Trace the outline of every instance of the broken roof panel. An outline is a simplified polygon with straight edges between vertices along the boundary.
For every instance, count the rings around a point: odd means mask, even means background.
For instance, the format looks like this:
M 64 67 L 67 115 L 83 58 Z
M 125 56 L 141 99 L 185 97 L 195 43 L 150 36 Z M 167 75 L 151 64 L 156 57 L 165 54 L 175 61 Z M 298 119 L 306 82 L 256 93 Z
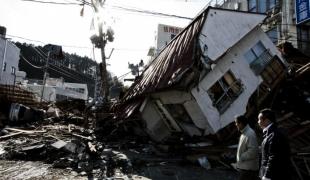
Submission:
M 193 58 L 195 42 L 196 37 L 199 33 L 204 22 L 205 18 L 205 14 L 203 13 L 199 16 L 187 27 L 174 39 L 170 42 L 150 64 L 144 71 L 140 78 L 133 84 L 127 94 L 125 99 L 127 100 L 145 93 L 148 93 L 163 89 L 173 85 L 173 79 L 186 71 L 186 69 L 192 65 L 194 61 Z

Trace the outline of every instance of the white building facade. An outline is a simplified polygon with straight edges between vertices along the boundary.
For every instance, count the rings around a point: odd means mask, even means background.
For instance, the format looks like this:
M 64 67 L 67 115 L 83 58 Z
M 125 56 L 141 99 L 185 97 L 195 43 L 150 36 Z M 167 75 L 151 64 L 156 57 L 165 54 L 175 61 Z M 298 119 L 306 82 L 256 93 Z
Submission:
M 276 45 L 280 43 L 287 42 L 291 43 L 295 48 L 297 48 L 305 54 L 310 55 L 310 0 L 224 0 L 220 7 L 222 8 L 245 11 L 251 12 L 266 13 L 267 17 L 264 23 L 263 29 L 268 35 L 271 39 Z
M 148 56 L 152 57 L 150 58 L 152 59 L 157 56 L 162 49 L 179 33 L 181 32 L 183 28 L 173 26 L 169 25 L 159 24 L 158 25 L 155 37 L 155 47 L 151 47 L 148 53 Z
M 46 84 L 43 91 L 43 85 L 33 84 L 26 84 L 27 89 L 36 94 L 39 99 L 42 95 L 42 99 L 46 101 L 51 102 L 60 101 L 68 99 L 81 99 L 86 101 L 88 98 L 88 93 L 87 84 L 71 83 L 66 83 L 61 79 L 60 79 L 51 78 L 47 79 Z
M 16 72 L 18 71 L 18 65 L 19 61 L 20 49 L 13 43 L 7 39 L 6 40 L 5 33 L 5 28 L 0 26 L 0 27 L 4 33 L 0 34 L 0 84 L 7 85 L 14 85 L 15 80 L 16 76 Z

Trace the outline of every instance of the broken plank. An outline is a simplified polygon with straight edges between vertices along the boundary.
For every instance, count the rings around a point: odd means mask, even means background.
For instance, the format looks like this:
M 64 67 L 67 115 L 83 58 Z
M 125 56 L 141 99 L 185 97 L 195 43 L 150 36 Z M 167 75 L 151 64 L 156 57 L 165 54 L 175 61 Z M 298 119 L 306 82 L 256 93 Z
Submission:
M 43 130 L 39 131 L 35 130 L 26 130 L 14 128 L 4 128 L 4 129 L 12 131 L 20 132 L 30 134 L 39 133 L 43 133 L 47 131 Z
M 16 136 L 23 133 L 24 132 L 16 132 L 18 133 L 7 134 L 9 135 L 0 136 L 0 139 L 5 139 L 11 137 Z
M 90 137 L 86 137 L 78 134 L 72 133 L 73 136 L 79 137 L 83 139 L 92 140 L 92 138 Z

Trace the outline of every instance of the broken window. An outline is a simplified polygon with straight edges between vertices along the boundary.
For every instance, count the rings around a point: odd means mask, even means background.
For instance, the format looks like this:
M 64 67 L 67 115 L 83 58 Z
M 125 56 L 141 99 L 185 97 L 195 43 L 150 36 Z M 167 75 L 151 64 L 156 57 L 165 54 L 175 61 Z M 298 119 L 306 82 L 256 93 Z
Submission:
M 16 71 L 16 68 L 15 67 L 11 67 L 11 74 L 15 75 Z
M 244 55 L 251 68 L 254 72 L 256 75 L 260 74 L 266 65 L 271 61 L 272 57 L 268 49 L 265 48 L 265 47 L 260 40 L 256 45 L 246 52 L 245 55 Z
M 242 91 L 242 85 L 240 80 L 237 80 L 231 71 L 229 71 L 225 73 L 223 77 L 218 80 L 208 91 L 208 95 L 209 95 L 213 103 L 213 105 L 217 108 L 220 113 L 223 113 L 229 106 L 239 95 Z
M 261 75 L 264 81 L 271 85 L 275 80 L 279 78 L 280 75 L 284 73 L 285 66 L 283 64 L 276 55 L 276 58 L 272 60 L 270 64 L 267 66 L 265 68 L 261 73 Z

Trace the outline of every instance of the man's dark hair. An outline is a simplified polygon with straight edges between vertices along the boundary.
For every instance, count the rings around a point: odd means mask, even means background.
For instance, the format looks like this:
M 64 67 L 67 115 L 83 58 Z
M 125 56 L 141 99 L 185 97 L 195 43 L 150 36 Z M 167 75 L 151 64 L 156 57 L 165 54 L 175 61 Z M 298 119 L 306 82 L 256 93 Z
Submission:
M 262 113 L 263 118 L 266 118 L 270 120 L 270 121 L 275 123 L 276 121 L 275 114 L 271 109 L 267 108 L 260 111 L 261 115 Z
M 243 124 L 245 127 L 248 123 L 248 119 L 243 115 L 238 115 L 240 116 L 236 116 L 235 119 L 237 122 Z

